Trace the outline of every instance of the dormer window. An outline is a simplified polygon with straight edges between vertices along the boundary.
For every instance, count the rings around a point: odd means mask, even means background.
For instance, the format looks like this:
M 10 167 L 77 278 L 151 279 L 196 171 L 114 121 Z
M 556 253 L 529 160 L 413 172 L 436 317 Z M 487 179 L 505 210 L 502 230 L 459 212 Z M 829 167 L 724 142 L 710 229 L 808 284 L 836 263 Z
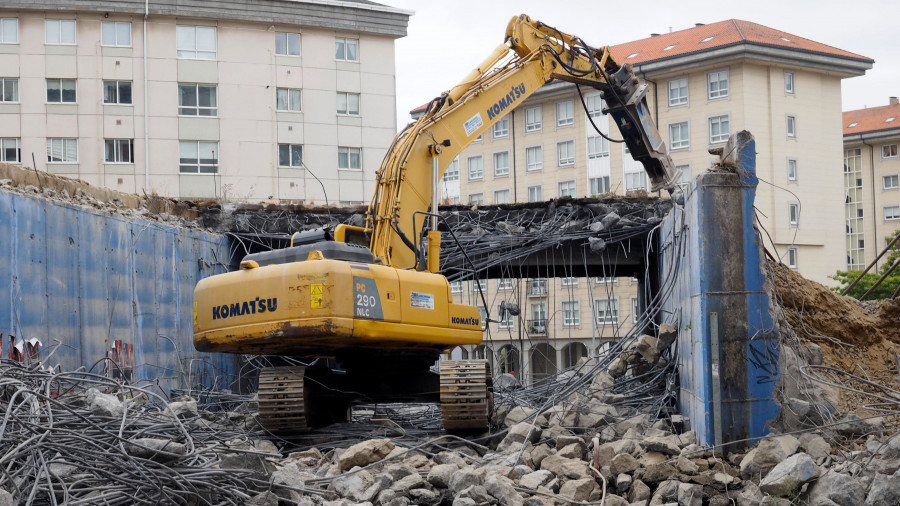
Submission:
M 678 44 L 671 44 L 663 49 L 663 51 L 667 51 L 673 49 Z
M 848 128 L 852 128 L 857 126 L 858 124 L 858 122 L 854 122 L 850 124 L 849 123 Z
M 630 59 L 636 57 L 639 53 L 638 51 L 627 56 L 626 59 Z
M 715 36 L 710 36 L 701 40 L 700 42 L 703 43 L 711 41 Z

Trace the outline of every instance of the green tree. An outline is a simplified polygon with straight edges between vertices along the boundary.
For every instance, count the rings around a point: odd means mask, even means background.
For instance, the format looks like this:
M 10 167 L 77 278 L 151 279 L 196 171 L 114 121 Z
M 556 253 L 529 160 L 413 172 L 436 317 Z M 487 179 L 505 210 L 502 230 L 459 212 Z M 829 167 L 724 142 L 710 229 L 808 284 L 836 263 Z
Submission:
M 900 259 L 900 240 L 892 247 L 890 252 L 879 260 L 880 266 L 877 273 L 870 271 L 845 295 L 859 299 L 867 291 L 874 285 L 876 281 Z M 900 265 L 867 297 L 867 300 L 889 299 L 900 284 Z M 862 270 L 839 271 L 831 277 L 840 283 L 838 287 L 833 289 L 837 294 L 841 292 L 859 276 Z M 889 242 L 893 240 L 893 235 L 886 238 Z

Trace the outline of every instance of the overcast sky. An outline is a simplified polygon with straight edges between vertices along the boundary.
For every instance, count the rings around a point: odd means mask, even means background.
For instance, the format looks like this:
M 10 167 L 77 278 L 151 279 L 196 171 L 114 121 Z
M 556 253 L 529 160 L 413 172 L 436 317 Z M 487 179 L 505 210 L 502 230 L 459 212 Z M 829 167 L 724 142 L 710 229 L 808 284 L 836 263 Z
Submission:
M 900 96 L 900 44 L 896 43 L 900 5 L 897 0 L 860 0 L 853 2 L 829 0 L 759 0 L 740 2 L 725 1 L 719 5 L 708 0 L 656 1 L 629 1 L 521 0 L 514 2 L 502 0 L 375 0 L 381 3 L 415 12 L 410 21 L 407 36 L 396 41 L 398 129 L 410 121 L 409 111 L 452 87 L 502 42 L 509 19 L 523 13 L 568 33 L 579 36 L 592 46 L 613 45 L 648 37 L 652 33 L 664 33 L 693 27 L 695 23 L 712 23 L 733 18 L 754 22 L 874 59 L 875 65 L 863 76 L 843 79 L 843 111 L 888 104 L 888 96 Z

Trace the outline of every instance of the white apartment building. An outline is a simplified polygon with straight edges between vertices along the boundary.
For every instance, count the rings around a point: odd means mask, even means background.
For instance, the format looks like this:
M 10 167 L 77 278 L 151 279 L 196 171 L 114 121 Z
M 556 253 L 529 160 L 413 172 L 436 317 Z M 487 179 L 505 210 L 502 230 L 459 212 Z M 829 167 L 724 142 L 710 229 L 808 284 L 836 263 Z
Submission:
M 872 59 L 745 20 L 728 20 L 612 46 L 612 53 L 617 62 L 632 64 L 637 75 L 649 83 L 648 100 L 652 114 L 679 170 L 684 190 L 690 191 L 690 180 L 719 158 L 708 151 L 723 146 L 733 132 L 749 130 L 756 138 L 758 187 L 756 201 L 760 224 L 767 230 L 766 247 L 777 252 L 783 261 L 810 279 L 833 286 L 830 276 L 847 265 L 845 240 L 836 227 L 843 226 L 845 192 L 842 163 L 841 79 L 862 75 L 874 64 Z M 610 143 L 596 131 L 615 139 L 622 137 L 603 111 L 603 101 L 596 91 L 582 86 L 583 102 L 572 83 L 554 82 L 541 88 L 466 149 L 445 174 L 441 189 L 446 202 L 495 204 L 642 192 L 650 189 L 642 166 L 631 158 L 623 144 Z M 587 290 L 589 280 L 579 279 L 574 291 L 547 304 L 547 311 L 566 315 L 565 320 L 583 322 L 604 321 L 607 317 L 603 300 L 618 300 L 617 317 L 621 327 L 633 317 L 625 301 L 637 298 L 636 287 L 620 278 L 610 295 L 599 298 Z M 559 352 L 565 339 L 597 343 L 598 335 L 594 324 L 554 328 L 547 342 Z M 562 290 L 561 279 L 547 280 L 547 286 Z M 523 347 L 514 340 L 494 346 Z M 563 366 L 562 357 L 557 355 L 557 366 Z
M 613 46 L 611 51 L 618 62 L 632 64 L 636 73 L 650 84 L 648 99 L 654 118 L 685 183 L 717 159 L 708 150 L 723 146 L 732 133 L 746 129 L 754 134 L 758 146 L 757 173 L 760 179 L 756 202 L 760 220 L 783 261 L 812 280 L 833 285 L 828 276 L 846 265 L 844 238 L 835 233 L 835 223 L 843 223 L 844 184 L 841 169 L 841 79 L 864 74 L 874 60 L 791 34 L 746 21 L 729 20 Z M 603 102 L 598 93 L 584 90 L 584 104 L 571 83 L 556 82 L 547 85 L 519 105 L 487 133 L 468 147 L 445 176 L 443 192 L 449 202 L 498 204 L 641 191 L 649 189 L 642 165 L 632 160 L 623 144 L 611 143 L 599 135 L 590 121 L 604 134 L 619 139 L 618 130 L 602 112 Z
M 865 269 L 887 245 L 886 237 L 894 237 L 900 229 L 900 157 L 897 150 L 900 145 L 900 102 L 897 97 L 890 97 L 888 105 L 843 112 L 845 201 L 846 219 L 846 265 L 843 269 L 856 270 Z
M 173 0 L 99 2 L 7 0 L 0 7 L 0 161 L 36 165 L 38 169 L 122 191 L 156 193 L 172 197 L 247 200 L 357 204 L 368 200 L 374 189 L 374 174 L 396 132 L 394 40 L 405 35 L 410 12 L 366 1 L 286 0 L 180 2 Z

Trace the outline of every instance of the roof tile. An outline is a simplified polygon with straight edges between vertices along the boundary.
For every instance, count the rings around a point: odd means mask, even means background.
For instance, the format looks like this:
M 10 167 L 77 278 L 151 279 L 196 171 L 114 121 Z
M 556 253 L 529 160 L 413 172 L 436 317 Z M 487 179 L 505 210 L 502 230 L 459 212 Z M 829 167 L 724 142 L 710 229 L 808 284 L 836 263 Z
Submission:
M 732 19 L 651 37 L 613 46 L 611 50 L 614 58 L 620 63 L 638 64 L 680 56 L 739 43 L 751 43 L 816 53 L 844 58 L 874 62 L 870 58 L 846 51 L 801 37 L 755 23 L 741 20 Z
M 900 102 L 892 98 L 890 105 L 847 111 L 843 113 L 843 135 L 850 135 L 892 129 L 896 129 L 900 130 Z M 886 121 L 891 118 L 895 118 L 892 121 Z

